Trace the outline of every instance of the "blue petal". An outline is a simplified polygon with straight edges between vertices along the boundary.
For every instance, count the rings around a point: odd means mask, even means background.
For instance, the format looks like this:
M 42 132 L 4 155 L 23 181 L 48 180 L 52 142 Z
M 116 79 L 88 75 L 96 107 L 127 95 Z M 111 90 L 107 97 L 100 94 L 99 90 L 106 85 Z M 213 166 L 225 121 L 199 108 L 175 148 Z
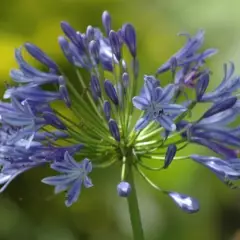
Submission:
M 138 131 L 144 128 L 149 124 L 150 120 L 150 115 L 146 115 L 144 116 L 138 120 L 135 126 L 135 130 Z
M 161 102 L 165 102 L 168 103 L 174 96 L 176 90 L 176 86 L 174 84 L 170 84 L 166 86 L 163 90 L 163 92 L 161 98 L 157 101 Z
M 72 174 L 73 175 L 69 174 L 70 175 L 65 174 L 67 175 L 62 175 L 47 177 L 41 180 L 42 182 L 46 184 L 55 186 L 56 185 L 67 185 L 71 183 L 75 178 L 76 180 L 76 176 Z
M 138 109 L 142 110 L 146 110 L 149 105 L 149 101 L 145 98 L 139 96 L 135 96 L 132 100 L 134 106 Z
M 90 173 L 92 170 L 92 164 L 90 160 L 86 158 L 81 162 L 81 165 L 86 173 Z
M 194 131 L 194 135 L 202 138 L 211 139 L 215 141 L 219 142 L 224 145 L 230 145 L 238 147 L 240 146 L 240 138 L 234 135 L 233 134 L 226 131 L 220 129 L 216 129 L 212 128 L 211 130 L 206 129 L 206 131 L 197 131 L 199 130 Z
M 24 83 L 39 82 L 35 80 L 37 79 L 36 78 L 25 76 L 22 71 L 15 69 L 14 69 L 10 71 L 10 76 L 15 82 L 20 83 Z M 40 79 L 42 79 L 41 77 Z
M 157 120 L 161 125 L 164 128 L 169 131 L 174 131 L 176 130 L 176 126 L 171 118 L 165 115 L 162 115 L 158 117 Z
M 184 107 L 180 105 L 176 104 L 164 104 L 163 103 L 162 108 L 164 111 L 165 112 L 171 114 L 180 114 L 181 112 L 185 112 L 187 109 Z
M 154 86 L 152 82 L 148 80 L 148 78 L 145 79 L 144 88 L 144 95 L 145 93 L 144 97 L 150 102 L 151 102 L 153 98 L 153 94 L 152 96 L 153 92 Z
M 87 188 L 89 188 L 93 186 L 92 182 L 90 178 L 86 176 L 83 181 L 84 186 Z
M 215 103 L 210 109 L 206 111 L 202 117 L 202 118 L 206 118 L 218 113 L 224 111 L 233 107 L 237 100 L 237 98 L 235 97 L 230 97 L 226 99 L 225 99 L 220 102 Z
M 197 125 L 200 126 L 204 127 L 208 127 L 209 126 L 210 128 L 220 126 L 233 122 L 235 120 L 236 116 L 233 109 L 229 109 L 224 111 L 223 111 L 219 113 L 213 115 L 207 118 L 202 119 Z
M 153 100 L 157 102 L 159 102 L 159 101 L 161 98 L 163 93 L 163 89 L 160 87 L 158 87 L 154 89 L 154 99 Z
M 51 168 L 56 171 L 62 173 L 69 173 L 67 174 L 73 173 L 73 169 L 71 165 L 69 163 L 69 165 L 63 162 L 64 163 L 58 162 L 53 162 L 55 163 L 51 164 Z
M 29 43 L 25 43 L 25 45 L 24 45 L 29 54 L 31 55 L 40 62 L 45 65 L 49 68 L 55 70 L 57 73 L 59 70 L 59 69 L 56 63 L 49 57 L 39 48 L 33 44 Z
M 79 165 L 69 153 L 67 150 L 64 155 L 64 159 L 67 163 L 71 164 L 73 168 L 79 168 Z
M 222 87 L 225 83 L 227 81 L 232 77 L 235 70 L 235 68 L 234 63 L 230 62 L 229 65 L 230 65 L 230 69 L 228 69 L 228 65 L 226 64 L 224 64 L 224 77 L 222 81 L 218 87 L 216 88 L 218 89 L 222 88 Z
M 236 158 L 237 156 L 236 150 L 230 149 L 226 147 L 220 143 L 217 143 L 210 140 L 212 139 L 206 138 L 208 139 L 196 137 L 192 137 L 190 138 L 191 142 L 193 142 L 202 145 L 210 149 L 216 153 L 221 155 L 227 158 Z
M 83 180 L 79 179 L 77 180 L 73 183 L 71 187 L 68 191 L 66 195 L 66 198 L 65 205 L 68 207 L 72 205 L 72 204 L 78 200 L 81 190 L 82 181 Z
M 56 194 L 57 194 L 61 192 L 66 191 L 69 187 L 69 185 L 57 185 L 56 187 L 55 185 L 54 192 Z
M 196 85 L 196 94 L 197 100 L 200 100 L 205 92 L 208 86 L 209 82 L 209 74 L 203 74 L 205 75 L 201 76 Z
M 240 172 L 234 170 L 228 162 L 215 157 L 202 156 L 198 155 L 191 155 L 191 158 L 195 161 L 205 166 L 211 170 L 217 173 L 222 174 L 227 177 L 229 178 L 234 177 L 232 178 L 239 177 L 240 177 Z

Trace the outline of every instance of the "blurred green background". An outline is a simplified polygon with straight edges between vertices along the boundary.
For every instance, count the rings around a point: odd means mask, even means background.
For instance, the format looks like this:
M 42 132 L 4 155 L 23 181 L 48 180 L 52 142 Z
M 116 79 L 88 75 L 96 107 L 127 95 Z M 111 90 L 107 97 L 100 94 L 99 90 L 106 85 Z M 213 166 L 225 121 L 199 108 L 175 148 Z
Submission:
M 146 73 L 151 74 L 180 47 L 184 40 L 175 36 L 179 31 L 188 31 L 193 34 L 200 28 L 206 29 L 206 40 L 205 47 L 217 47 L 221 52 L 212 58 L 208 63 L 214 73 L 212 77 L 212 86 L 222 79 L 222 64 L 227 61 L 235 61 L 237 72 L 240 72 L 238 65 L 240 58 L 240 16 L 239 12 L 240 4 L 239 0 L 202 0 L 198 1 L 188 0 L 141 0 L 137 1 L 123 0 L 0 0 L 0 68 L 1 92 L 4 92 L 4 81 L 9 79 L 8 74 L 10 69 L 16 66 L 13 53 L 15 47 L 19 47 L 25 41 L 33 42 L 46 51 L 68 72 L 69 65 L 62 55 L 57 43 L 57 37 L 61 34 L 59 23 L 62 19 L 68 21 L 78 30 L 85 31 L 87 25 L 101 26 L 101 14 L 103 10 L 109 10 L 113 19 L 113 25 L 116 30 L 125 22 L 132 22 L 136 27 L 138 39 L 138 52 L 141 69 L 141 74 Z M 117 197 L 116 188 L 120 174 L 118 169 L 97 170 L 91 175 L 95 186 L 87 191 L 83 191 L 79 201 L 70 208 L 65 208 L 63 194 L 54 197 L 51 187 L 40 184 L 40 180 L 48 174 L 46 168 L 32 170 L 19 177 L 8 188 L 0 197 L 0 240 L 119 240 L 131 240 L 131 230 L 126 201 Z M 190 239 L 199 240 L 240 240 L 240 192 L 228 189 L 220 182 L 210 172 L 191 162 L 175 162 L 165 173 L 149 173 L 149 177 L 165 188 L 185 193 L 198 198 L 201 204 L 201 211 L 193 215 L 187 215 L 177 208 L 169 199 L 154 191 L 138 177 L 137 189 L 139 196 L 141 212 L 147 240 L 186 240 Z M 187 151 L 207 151 L 195 147 Z

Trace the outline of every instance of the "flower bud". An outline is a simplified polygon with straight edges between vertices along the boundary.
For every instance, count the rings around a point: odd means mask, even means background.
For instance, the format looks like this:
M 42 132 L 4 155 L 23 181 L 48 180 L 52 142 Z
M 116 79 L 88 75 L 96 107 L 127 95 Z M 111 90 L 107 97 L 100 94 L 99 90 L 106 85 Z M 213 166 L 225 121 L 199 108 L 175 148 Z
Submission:
M 130 24 L 125 24 L 122 29 L 123 37 L 126 44 L 131 54 L 135 59 L 136 56 L 136 33 L 134 27 Z
M 121 58 L 121 47 L 119 39 L 117 33 L 115 31 L 111 30 L 109 34 L 110 45 L 111 45 L 112 50 L 116 57 L 119 62 Z
M 115 120 L 111 119 L 110 119 L 108 123 L 109 127 L 109 130 L 111 134 L 116 141 L 120 142 L 120 135 L 118 126 Z
M 99 42 L 98 42 L 94 40 L 92 40 L 91 42 L 90 40 L 89 47 L 89 51 L 91 55 L 94 59 L 97 64 L 99 64 L 99 49 L 100 45 L 99 47 Z
M 81 45 L 81 41 L 78 41 L 81 39 L 78 39 L 76 30 L 72 28 L 70 24 L 64 21 L 61 22 L 61 27 L 64 33 L 69 39 L 72 42 L 77 46 Z
M 166 169 L 171 163 L 175 156 L 177 150 L 176 145 L 172 144 L 170 146 L 169 144 L 165 157 L 165 159 L 163 168 Z
M 57 72 L 59 71 L 59 69 L 56 63 L 48 56 L 39 48 L 33 44 L 29 43 L 25 43 L 25 45 L 24 45 L 29 54 L 37 60 L 46 66 L 50 69 L 52 69 Z
M 102 22 L 105 29 L 106 35 L 108 36 L 111 29 L 111 17 L 108 11 L 104 11 L 102 15 Z
M 91 78 L 91 87 L 93 95 L 93 96 L 95 99 L 100 98 L 101 98 L 101 89 L 100 84 L 98 78 L 94 75 L 92 75 Z
M 122 80 L 124 89 L 125 88 L 127 88 L 129 84 L 129 74 L 126 72 L 125 71 L 122 75 Z
M 103 105 L 103 109 L 105 116 L 106 120 L 109 120 L 110 119 L 111 111 L 111 106 L 109 102 L 110 101 L 105 100 Z
M 119 183 L 117 187 L 117 191 L 119 196 L 122 197 L 128 197 L 131 192 L 131 185 L 127 182 L 123 181 Z
M 88 40 L 89 41 L 94 40 L 94 37 L 95 33 L 94 29 L 90 24 L 87 28 L 86 32 L 86 36 Z
M 112 83 L 108 80 L 105 80 L 104 84 L 104 88 L 106 93 L 108 96 L 116 106 L 117 104 L 118 106 L 119 102 L 116 90 Z
M 58 38 L 58 42 L 62 50 L 62 51 L 69 62 L 73 64 L 74 63 L 71 52 L 70 53 L 69 47 L 69 43 L 67 39 L 65 37 L 61 36 L 59 37 Z

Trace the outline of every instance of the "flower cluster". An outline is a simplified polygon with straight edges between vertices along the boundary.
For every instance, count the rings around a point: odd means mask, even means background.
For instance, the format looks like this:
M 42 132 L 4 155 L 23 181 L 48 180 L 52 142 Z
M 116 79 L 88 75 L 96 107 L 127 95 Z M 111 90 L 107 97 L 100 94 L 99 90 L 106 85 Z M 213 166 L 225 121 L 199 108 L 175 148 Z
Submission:
M 20 68 L 11 70 L 10 75 L 14 82 L 6 85 L 6 90 L 3 97 L 4 101 L 0 102 L 0 119 L 1 123 L 0 136 L 1 171 L 0 175 L 1 193 L 14 178 L 25 171 L 38 166 L 47 165 L 60 174 L 44 178 L 42 182 L 55 187 L 55 193 L 66 192 L 66 206 L 70 206 L 78 200 L 82 186 L 89 188 L 94 185 L 88 175 L 94 168 L 104 168 L 116 164 L 121 166 L 121 174 L 117 190 L 119 196 L 128 197 L 132 189 L 129 173 L 134 169 L 152 186 L 170 198 L 185 212 L 192 213 L 199 210 L 199 205 L 196 199 L 181 193 L 161 189 L 145 175 L 145 170 L 164 171 L 174 161 L 185 159 L 193 160 L 209 169 L 222 181 L 232 188 L 238 187 L 234 182 L 240 178 L 240 162 L 238 157 L 240 142 L 240 127 L 232 127 L 239 115 L 240 105 L 238 98 L 238 90 L 240 86 L 240 77 L 234 75 L 234 64 L 224 65 L 224 78 L 218 87 L 210 92 L 206 92 L 211 74 L 205 63 L 207 59 L 216 53 L 217 49 L 200 50 L 204 40 L 204 31 L 200 30 L 193 36 L 183 34 L 186 38 L 186 44 L 167 61 L 157 69 L 156 74 L 143 76 L 144 84 L 138 95 L 137 93 L 141 79 L 139 75 L 139 63 L 137 59 L 137 42 L 135 29 L 130 23 L 125 24 L 117 31 L 112 30 L 112 22 L 109 14 L 106 10 L 101 17 L 105 33 L 102 33 L 100 29 L 88 26 L 85 33 L 77 31 L 65 21 L 60 24 L 65 36 L 59 36 L 58 41 L 61 49 L 76 75 L 76 79 L 68 79 L 57 64 L 45 53 L 32 43 L 26 43 L 15 51 L 15 58 Z M 181 150 L 191 144 L 198 144 L 211 150 L 219 157 L 195 155 L 181 156 Z M 23 50 L 44 66 L 45 71 L 37 69 L 23 59 Z M 199 119 L 192 118 L 192 110 L 198 104 L 206 104 L 205 111 Z M 164 73 L 169 71 L 172 77 L 170 84 L 163 84 Z M 159 163 L 159 167 L 152 168 L 148 163 L 155 162 Z

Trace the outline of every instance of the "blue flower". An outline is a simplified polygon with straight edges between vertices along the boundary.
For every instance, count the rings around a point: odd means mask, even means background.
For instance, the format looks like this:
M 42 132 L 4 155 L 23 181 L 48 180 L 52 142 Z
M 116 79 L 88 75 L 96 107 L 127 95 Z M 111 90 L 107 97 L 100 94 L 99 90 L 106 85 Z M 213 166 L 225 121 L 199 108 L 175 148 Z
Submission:
M 195 155 L 191 155 L 191 158 L 195 161 L 206 167 L 212 171 L 221 181 L 228 183 L 228 181 L 232 181 L 239 180 L 240 178 L 240 171 L 239 165 L 240 159 L 236 159 L 238 158 L 224 160 L 216 157 L 208 156 L 204 156 L 193 154 Z
M 141 95 L 133 98 L 133 105 L 140 110 L 144 110 L 145 112 L 143 117 L 138 120 L 135 127 L 136 130 L 140 130 L 146 127 L 150 121 L 156 121 L 164 128 L 169 131 L 176 131 L 176 126 L 171 116 L 175 113 L 177 115 L 187 110 L 186 108 L 180 105 L 171 103 L 175 93 L 175 86 L 172 84 L 170 84 L 164 88 L 154 86 L 154 82 L 146 78 L 144 86 L 144 93 Z
M 66 199 L 65 203 L 68 207 L 72 205 L 73 203 L 77 201 L 81 191 L 82 184 L 87 188 L 89 188 L 93 186 L 91 179 L 87 176 L 92 170 L 92 165 L 90 161 L 86 158 L 80 163 L 76 162 L 69 154 L 68 152 L 65 152 L 64 158 L 64 162 L 55 162 L 51 164 L 51 168 L 63 174 L 57 176 L 49 177 L 42 179 L 43 183 L 55 186 L 55 193 L 58 193 L 67 190 Z
M 157 73 L 159 74 L 168 70 L 172 68 L 172 64 L 173 58 L 177 66 L 182 66 L 190 64 L 191 62 L 195 62 L 198 64 L 202 64 L 206 58 L 207 58 L 215 54 L 216 54 L 217 50 L 215 49 L 209 49 L 202 53 L 197 53 L 198 49 L 199 50 L 203 43 L 204 39 L 204 32 L 203 30 L 199 30 L 196 35 L 192 37 L 188 34 L 185 33 L 180 35 L 184 35 L 187 37 L 187 41 L 183 48 L 182 48 L 176 53 L 165 63 L 160 67 L 158 68 Z
M 20 68 L 20 70 L 15 69 L 10 71 L 10 75 L 15 82 L 20 83 L 25 83 L 30 84 L 36 86 L 48 83 L 57 83 L 58 81 L 59 75 L 55 72 L 51 72 L 47 73 L 48 72 L 43 72 L 30 65 L 23 59 L 22 54 L 22 47 L 20 48 L 15 50 L 15 57 Z M 44 54 L 40 49 L 32 50 L 38 47 L 28 43 L 25 45 L 27 50 L 30 50 L 30 53 L 33 53 L 33 51 L 41 51 L 43 55 Z M 57 65 L 55 65 L 53 61 L 51 65 L 50 63 L 50 68 L 55 70 L 56 71 L 57 69 Z M 42 62 L 46 63 L 48 62 L 49 64 L 49 61 L 46 62 L 41 60 L 47 59 L 48 58 L 45 54 L 44 58 L 43 56 L 40 57 L 41 61 Z M 37 56 L 35 54 L 31 54 L 35 57 L 39 57 L 39 52 Z
M 179 131 L 180 130 L 185 128 L 187 130 L 183 133 L 183 137 L 186 137 L 190 142 L 202 145 L 223 156 L 228 157 L 236 157 L 237 152 L 233 148 L 228 146 L 233 146 L 237 147 L 240 146 L 240 136 L 236 130 L 230 128 L 229 126 L 236 118 L 235 110 L 230 108 L 222 112 L 217 113 L 209 117 L 204 118 L 199 121 L 191 123 L 186 121 L 181 121 L 177 126 Z
M 217 102 L 221 100 L 223 100 L 223 98 L 227 98 L 231 96 L 237 91 L 240 86 L 240 77 L 238 76 L 233 76 L 235 67 L 233 63 L 230 63 L 228 68 L 226 63 L 224 66 L 224 77 L 219 85 L 214 91 L 206 93 L 202 96 L 201 101 L 204 102 Z

